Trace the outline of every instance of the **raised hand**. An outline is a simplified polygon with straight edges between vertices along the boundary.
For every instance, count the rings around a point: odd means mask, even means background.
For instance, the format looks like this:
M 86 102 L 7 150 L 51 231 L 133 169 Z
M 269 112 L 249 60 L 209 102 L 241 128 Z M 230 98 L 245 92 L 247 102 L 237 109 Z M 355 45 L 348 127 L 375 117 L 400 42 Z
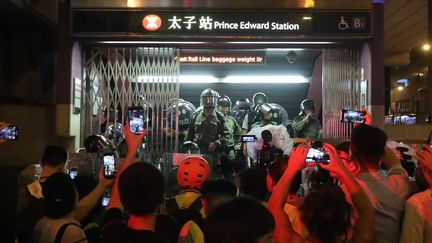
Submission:
M 323 144 L 324 149 L 327 151 L 330 157 L 330 163 L 326 164 L 322 163 L 319 164 L 320 167 L 330 172 L 332 176 L 339 178 L 348 173 L 349 173 L 345 166 L 336 149 L 332 145 L 325 143 L 327 144 Z
M 131 132 L 129 122 L 126 122 L 122 129 L 124 134 L 128 149 L 128 150 L 131 149 L 135 151 L 139 146 L 142 142 L 143 137 L 147 135 L 147 129 L 142 130 L 140 134 L 137 135 Z
M 424 177 L 431 187 L 432 185 L 432 147 L 431 149 L 428 145 L 424 145 L 424 150 L 420 150 L 416 149 L 416 154 L 412 156 L 419 162 L 419 168 L 422 170 Z
M 292 149 L 289 158 L 288 162 L 288 166 L 287 170 L 292 171 L 300 171 L 305 168 L 305 165 L 306 157 L 310 147 L 305 145 L 300 145 L 296 147 L 293 147 Z

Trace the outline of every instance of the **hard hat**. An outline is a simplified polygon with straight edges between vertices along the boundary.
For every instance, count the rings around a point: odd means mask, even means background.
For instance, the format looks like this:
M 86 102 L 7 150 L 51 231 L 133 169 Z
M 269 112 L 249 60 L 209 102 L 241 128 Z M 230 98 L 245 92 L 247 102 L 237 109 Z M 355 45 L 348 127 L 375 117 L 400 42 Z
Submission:
M 177 181 L 179 185 L 183 188 L 193 189 L 200 190 L 204 181 L 210 176 L 210 169 L 209 165 L 206 160 L 200 157 L 195 156 L 191 156 L 184 159 L 180 164 L 178 168 L 177 177 Z

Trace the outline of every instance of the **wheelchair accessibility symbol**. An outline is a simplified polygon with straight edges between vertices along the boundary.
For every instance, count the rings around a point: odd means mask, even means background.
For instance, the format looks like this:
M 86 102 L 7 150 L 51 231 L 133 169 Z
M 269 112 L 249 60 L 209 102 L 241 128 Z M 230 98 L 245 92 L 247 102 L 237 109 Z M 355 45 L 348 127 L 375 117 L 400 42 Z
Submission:
M 347 21 L 346 23 L 344 16 L 341 16 L 341 18 L 338 24 L 338 28 L 343 31 L 344 30 L 349 29 L 349 26 Z

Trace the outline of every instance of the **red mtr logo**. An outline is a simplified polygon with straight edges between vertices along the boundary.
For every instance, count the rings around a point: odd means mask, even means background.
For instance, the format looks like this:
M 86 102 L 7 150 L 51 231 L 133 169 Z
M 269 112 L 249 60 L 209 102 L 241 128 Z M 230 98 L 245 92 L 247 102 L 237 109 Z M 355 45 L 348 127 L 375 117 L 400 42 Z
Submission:
M 149 31 L 153 31 L 157 30 L 161 27 L 162 23 L 161 19 L 159 16 L 152 14 L 145 16 L 142 21 L 143 28 Z

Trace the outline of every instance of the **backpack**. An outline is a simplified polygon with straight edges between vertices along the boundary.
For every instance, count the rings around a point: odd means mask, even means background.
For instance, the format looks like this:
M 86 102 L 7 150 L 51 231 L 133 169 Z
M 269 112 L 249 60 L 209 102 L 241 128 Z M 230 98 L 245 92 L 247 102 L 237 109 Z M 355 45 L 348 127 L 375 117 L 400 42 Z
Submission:
M 169 215 L 173 217 L 177 222 L 178 224 L 182 226 L 183 225 L 187 222 L 191 220 L 195 221 L 201 228 L 203 225 L 203 221 L 204 221 L 200 212 L 200 211 L 203 206 L 201 200 L 201 196 L 197 198 L 192 203 L 189 208 L 183 209 L 179 209 L 175 198 L 171 198 L 166 201 L 166 207 Z

